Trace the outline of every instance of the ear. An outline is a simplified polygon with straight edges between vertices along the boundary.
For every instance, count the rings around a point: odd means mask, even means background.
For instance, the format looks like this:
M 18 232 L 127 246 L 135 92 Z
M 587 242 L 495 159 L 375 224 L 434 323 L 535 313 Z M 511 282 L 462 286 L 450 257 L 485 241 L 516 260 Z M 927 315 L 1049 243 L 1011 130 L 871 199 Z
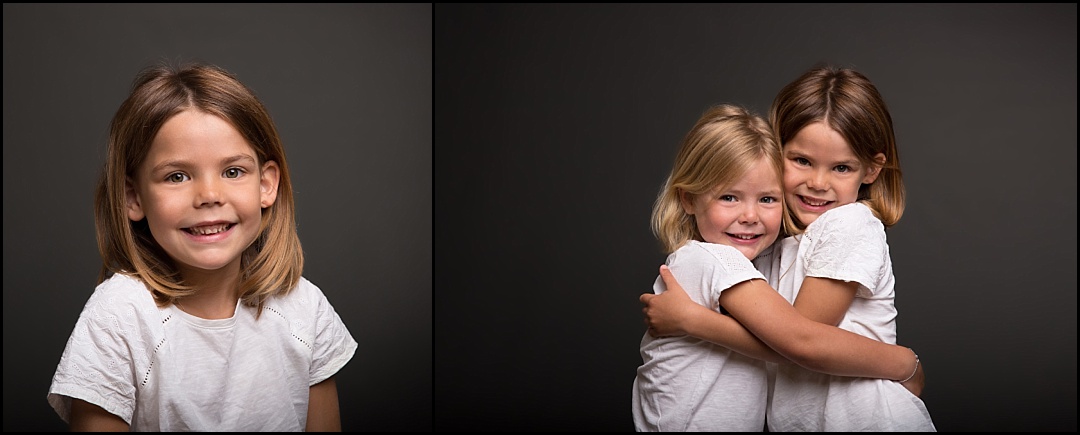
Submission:
M 868 169 L 866 174 L 862 180 L 862 184 L 872 184 L 877 178 L 886 162 L 886 158 L 883 153 L 877 153 L 874 157 L 873 162 Z
M 677 194 L 680 204 L 687 215 L 695 215 L 694 211 L 693 204 L 694 195 L 686 191 L 681 189 L 677 189 Z
M 125 206 L 130 220 L 136 222 L 140 221 L 145 218 L 145 213 L 142 209 L 141 204 L 141 200 L 134 181 L 130 176 L 125 179 Z
M 276 200 L 278 187 L 280 178 L 279 168 L 276 162 L 271 160 L 264 163 L 260 175 L 260 199 L 261 207 L 265 209 L 273 205 Z

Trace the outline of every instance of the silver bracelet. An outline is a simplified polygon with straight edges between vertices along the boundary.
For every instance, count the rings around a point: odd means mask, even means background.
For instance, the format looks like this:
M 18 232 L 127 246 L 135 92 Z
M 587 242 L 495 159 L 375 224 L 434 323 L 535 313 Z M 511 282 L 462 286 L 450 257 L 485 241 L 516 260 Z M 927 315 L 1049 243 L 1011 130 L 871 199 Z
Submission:
M 910 380 L 914 377 L 917 372 L 920 360 L 919 361 L 919 356 L 914 351 L 914 350 L 909 348 L 909 350 L 911 350 L 915 356 L 915 368 L 911 375 L 905 379 L 901 381 L 898 382 L 903 383 L 904 383 Z

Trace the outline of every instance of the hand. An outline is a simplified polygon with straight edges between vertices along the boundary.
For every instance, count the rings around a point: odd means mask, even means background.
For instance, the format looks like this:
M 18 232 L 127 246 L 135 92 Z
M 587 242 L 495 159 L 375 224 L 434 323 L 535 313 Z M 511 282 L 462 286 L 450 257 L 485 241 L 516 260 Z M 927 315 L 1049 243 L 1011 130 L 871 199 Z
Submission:
M 642 310 L 644 317 L 645 324 L 648 328 L 648 333 L 654 337 L 663 337 L 679 335 L 685 335 L 687 331 L 683 327 L 683 322 L 691 318 L 694 309 L 704 308 L 692 300 L 675 279 L 667 265 L 661 265 L 660 270 L 660 275 L 666 287 L 665 291 L 659 295 L 648 293 L 642 294 L 638 300 L 645 305 Z
M 924 365 L 920 362 L 917 367 L 914 376 L 909 380 L 900 384 L 903 386 L 916 396 L 920 396 L 925 386 L 925 380 Z

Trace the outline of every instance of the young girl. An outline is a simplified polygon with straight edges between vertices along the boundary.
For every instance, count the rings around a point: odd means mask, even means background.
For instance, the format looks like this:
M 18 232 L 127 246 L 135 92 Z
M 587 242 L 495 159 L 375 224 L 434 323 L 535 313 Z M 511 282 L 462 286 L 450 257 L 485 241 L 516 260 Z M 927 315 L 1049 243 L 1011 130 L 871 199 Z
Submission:
M 887 343 L 896 342 L 894 279 L 884 229 L 898 222 L 904 207 L 904 191 L 891 119 L 880 93 L 866 77 L 854 70 L 827 67 L 810 70 L 780 91 L 770 111 L 770 120 L 783 146 L 785 204 L 797 235 L 782 240 L 774 248 L 778 253 L 769 270 L 780 294 L 808 318 Z M 769 431 L 936 431 L 924 403 L 903 384 L 886 380 L 832 376 L 792 365 L 772 366 L 775 376 L 768 412 Z M 731 331 L 733 322 L 687 304 L 688 299 L 670 291 L 667 299 L 643 294 L 642 301 L 651 305 L 646 313 L 657 333 L 684 332 L 710 340 L 753 349 L 755 345 L 745 337 L 746 331 Z M 779 351 L 783 345 L 735 317 L 763 341 Z M 909 355 L 914 361 L 913 377 L 922 369 L 917 355 Z M 679 285 L 670 278 L 669 289 Z
M 148 431 L 270 431 L 341 430 L 334 375 L 350 360 L 358 346 L 320 289 L 302 277 L 303 256 L 296 229 L 293 198 L 284 150 L 268 112 L 251 91 L 226 71 L 207 64 L 174 69 L 163 65 L 142 71 L 112 120 L 105 167 L 96 191 L 95 209 L 98 246 L 104 261 L 99 283 L 83 309 L 56 370 L 48 396 L 49 403 L 73 430 Z
M 787 348 L 819 349 L 813 361 L 799 359 L 806 351 L 788 352 L 791 357 L 811 367 L 839 374 L 901 379 L 909 374 L 910 350 L 872 340 L 801 317 L 790 304 L 767 285 L 745 286 L 750 282 L 763 283 L 765 278 L 749 260 L 765 258 L 763 265 L 769 265 L 767 250 L 777 238 L 783 219 L 780 148 L 765 121 L 740 108 L 726 105 L 708 110 L 684 139 L 671 173 L 656 202 L 652 222 L 653 230 L 669 254 L 667 263 L 673 273 L 686 283 L 694 306 L 727 311 L 754 330 L 788 344 Z M 766 362 L 749 356 L 772 361 L 787 361 L 747 333 L 744 338 L 759 345 L 744 355 L 698 338 L 642 336 L 640 351 L 643 360 L 633 386 L 633 415 L 637 431 L 760 431 L 764 428 L 768 394 Z M 658 293 L 665 291 L 659 278 L 653 288 Z M 758 314 L 767 308 L 769 315 Z M 781 322 L 786 328 L 774 327 Z

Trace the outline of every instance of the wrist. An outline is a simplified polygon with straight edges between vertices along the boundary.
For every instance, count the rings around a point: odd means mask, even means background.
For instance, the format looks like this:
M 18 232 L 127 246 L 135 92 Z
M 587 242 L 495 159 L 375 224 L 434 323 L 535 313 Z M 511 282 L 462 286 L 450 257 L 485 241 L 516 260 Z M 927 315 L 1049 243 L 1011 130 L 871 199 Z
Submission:
M 707 323 L 711 320 L 713 312 L 705 306 L 694 304 L 693 308 L 684 313 L 684 314 L 676 326 L 685 334 L 693 336 L 698 336 L 701 331 L 708 330 L 709 326 Z
M 920 361 L 919 356 L 915 353 L 913 349 L 908 348 L 914 356 L 914 368 L 910 374 L 910 375 L 903 379 L 898 381 L 902 384 L 909 381 L 914 378 L 918 371 Z

